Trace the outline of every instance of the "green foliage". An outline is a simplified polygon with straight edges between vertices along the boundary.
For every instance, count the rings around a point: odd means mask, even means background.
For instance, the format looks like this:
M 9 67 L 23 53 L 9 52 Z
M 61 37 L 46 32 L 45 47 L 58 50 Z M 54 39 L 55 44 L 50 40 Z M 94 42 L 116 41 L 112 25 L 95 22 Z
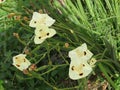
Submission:
M 4 90 L 3 84 L 2 86 L 3 81 L 1 79 L 0 84 L 0 90 Z
M 116 90 L 119 90 L 120 88 L 120 77 L 117 73 L 116 76 L 115 82 L 114 80 L 116 86 L 117 86 Z
M 120 15 L 120 4 L 119 0 L 65 0 L 62 2 L 59 0 L 6 0 L 6 2 L 0 4 L 0 23 L 1 21 L 0 28 L 0 59 L 1 57 L 0 64 L 0 90 L 26 90 L 24 89 L 31 90 L 59 90 L 84 90 L 89 89 L 88 85 L 88 81 L 94 85 L 90 86 L 96 88 L 102 87 L 102 83 L 103 83 L 105 79 L 109 83 L 106 90 L 110 90 L 110 88 L 117 90 L 119 90 L 119 77 L 116 76 L 116 74 L 120 74 L 120 61 L 119 63 L 120 57 Z M 87 43 L 88 47 L 94 54 L 94 56 L 97 60 L 96 65 L 92 74 L 85 78 L 75 81 L 71 80 L 68 76 L 69 64 L 70 60 L 68 57 L 68 52 L 82 44 L 83 43 Z M 56 20 L 55 24 L 51 27 L 58 31 L 54 38 L 47 39 L 46 41 L 39 45 L 35 45 L 32 39 L 34 32 L 34 28 L 29 27 L 29 22 L 31 18 L 34 11 L 42 11 L 43 13 L 47 13 Z M 37 69 L 35 72 L 31 72 L 30 75 L 26 75 L 22 72 L 16 69 L 12 64 L 12 57 L 23 52 L 24 50 L 28 50 L 27 58 L 33 63 L 37 64 Z M 97 86 L 94 87 L 95 82 L 99 82 Z M 16 32 L 19 36 L 19 38 L 15 35 L 13 36 Z M 65 45 L 67 42 L 69 45 L 67 48 Z M 90 88 L 91 90 L 94 88 Z

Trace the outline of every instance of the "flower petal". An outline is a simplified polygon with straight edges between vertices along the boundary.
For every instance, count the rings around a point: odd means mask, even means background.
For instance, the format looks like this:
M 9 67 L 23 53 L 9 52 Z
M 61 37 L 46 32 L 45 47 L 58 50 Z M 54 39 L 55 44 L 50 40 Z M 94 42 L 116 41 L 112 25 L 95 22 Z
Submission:
M 35 44 L 40 44 L 46 40 L 48 38 L 49 38 L 53 37 L 56 33 L 57 32 L 53 29 L 49 28 L 47 26 L 41 27 L 43 28 L 39 27 L 40 28 L 37 27 L 35 31 L 35 36 L 34 40 Z
M 72 61 L 71 61 L 69 69 L 69 77 L 74 80 L 80 79 L 85 77 L 89 75 L 91 73 L 92 69 L 92 67 L 86 62 L 81 62 L 79 63 L 74 60 Z
M 33 27 L 37 27 L 37 25 L 45 25 L 49 27 L 50 26 L 53 24 L 54 24 L 55 20 L 46 14 L 41 14 L 37 12 L 34 12 L 31 20 L 29 24 L 29 26 Z
M 71 59 L 71 60 L 75 59 L 73 60 L 81 58 L 82 60 L 86 60 L 87 61 L 92 57 L 93 53 L 88 50 L 87 47 L 86 43 L 83 44 L 77 48 L 71 51 L 70 50 L 68 55 Z
M 45 40 L 46 39 L 41 39 L 41 37 L 36 35 L 34 39 L 34 43 L 36 44 L 40 44 L 44 42 Z

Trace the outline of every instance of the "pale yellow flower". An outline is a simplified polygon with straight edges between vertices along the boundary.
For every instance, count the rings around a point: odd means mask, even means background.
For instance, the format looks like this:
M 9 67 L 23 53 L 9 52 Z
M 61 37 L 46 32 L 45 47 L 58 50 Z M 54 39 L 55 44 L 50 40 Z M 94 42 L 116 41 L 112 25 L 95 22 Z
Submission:
M 89 75 L 92 71 L 92 67 L 89 63 L 88 65 L 88 62 L 93 55 L 93 53 L 88 50 L 87 47 L 86 43 L 83 44 L 77 48 L 71 51 L 69 51 L 69 56 L 71 60 L 69 70 L 69 77 L 74 80 L 80 79 L 85 77 Z
M 33 12 L 33 15 L 31 20 L 29 26 L 34 27 L 36 28 L 38 24 L 39 25 L 45 25 L 49 27 L 56 22 L 55 21 L 55 20 L 49 16 L 47 15 L 49 14 L 41 14 L 37 12 Z
M 0 3 L 2 3 L 6 1 L 7 0 L 0 0 Z
M 51 28 L 49 28 L 46 26 L 38 26 L 40 27 L 36 27 L 35 32 L 35 36 L 34 40 L 35 44 L 40 44 L 44 42 L 47 38 L 49 38 L 53 37 L 56 33 L 57 32 L 53 29 Z
M 69 69 L 69 77 L 73 80 L 75 80 L 83 78 L 89 75 L 92 71 L 92 67 L 85 61 L 84 62 L 82 61 L 83 62 L 79 61 L 79 62 L 74 60 L 72 61 L 71 61 Z
M 94 66 L 97 61 L 95 58 L 93 58 L 89 60 L 89 66 L 90 64 L 93 68 Z
M 27 59 L 25 54 L 20 54 L 13 57 L 13 65 L 18 69 L 21 71 L 22 71 L 28 68 L 31 64 L 28 59 Z
M 71 59 L 71 60 L 75 59 L 73 60 L 79 59 L 88 61 L 93 55 L 93 53 L 88 50 L 87 47 L 86 43 L 83 44 L 75 49 L 71 51 L 70 50 L 68 55 Z

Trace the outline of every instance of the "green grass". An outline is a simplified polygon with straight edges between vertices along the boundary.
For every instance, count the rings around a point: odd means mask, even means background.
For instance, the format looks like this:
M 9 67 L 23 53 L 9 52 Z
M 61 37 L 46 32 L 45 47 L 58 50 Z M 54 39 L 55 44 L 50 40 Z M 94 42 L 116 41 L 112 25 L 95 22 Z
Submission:
M 107 90 L 114 90 L 112 89 L 119 90 L 120 88 L 120 75 L 119 77 L 120 71 L 120 37 L 120 1 L 118 0 L 63 0 L 65 1 L 63 5 L 57 0 L 53 0 L 51 3 L 50 0 L 6 0 L 6 2 L 0 4 L 0 57 L 0 78 L 1 82 L 0 84 L 0 88 L 4 88 L 6 90 L 26 90 L 24 89 L 33 90 L 63 90 L 86 90 L 90 88 L 90 90 L 97 88 L 101 89 L 103 85 L 107 85 Z M 94 56 L 97 60 L 96 66 L 94 67 L 93 71 L 90 75 L 85 78 L 75 81 L 71 80 L 68 76 L 69 64 L 70 60 L 68 57 L 68 52 L 82 44 L 83 43 L 87 43 L 89 50 L 94 53 Z M 56 20 L 55 24 L 51 27 L 57 31 L 57 34 L 52 38 L 48 39 L 43 43 L 39 45 L 35 45 L 31 39 L 34 33 L 34 28 L 29 28 L 29 22 L 31 19 L 33 11 L 37 11 L 42 10 L 43 14 L 47 12 L 50 16 Z M 25 47 L 26 47 L 29 52 L 27 58 L 33 63 L 37 64 L 37 71 L 31 73 L 31 75 L 26 75 L 22 72 L 16 69 L 12 64 L 12 58 L 13 56 L 23 52 Z M 20 38 L 13 37 L 13 33 L 18 33 Z M 9 13 L 15 13 L 15 16 L 8 18 Z M 68 48 L 65 47 L 65 43 L 70 43 Z M 19 20 L 14 17 L 21 16 Z M 28 20 L 24 20 L 24 16 L 28 18 Z M 91 87 L 88 86 L 88 81 L 90 82 Z M 108 85 L 104 83 L 108 83 Z

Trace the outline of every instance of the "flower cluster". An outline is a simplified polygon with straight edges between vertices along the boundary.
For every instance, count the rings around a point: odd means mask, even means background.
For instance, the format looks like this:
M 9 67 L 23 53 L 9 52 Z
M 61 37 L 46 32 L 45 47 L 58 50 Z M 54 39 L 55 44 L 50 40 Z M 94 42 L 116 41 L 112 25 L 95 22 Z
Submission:
M 29 26 L 34 27 L 35 29 L 35 36 L 34 40 L 35 44 L 40 44 L 46 40 L 46 39 L 51 37 L 55 35 L 56 33 L 57 32 L 53 29 L 48 27 L 50 27 L 53 23 L 54 25 L 55 20 L 51 18 L 51 17 L 46 14 L 42 14 L 35 12 L 34 12 L 31 20 Z M 17 55 L 13 57 L 13 65 L 21 71 L 25 72 L 26 74 L 26 70 L 29 69 L 30 71 L 35 69 L 36 68 L 35 64 L 31 64 L 28 59 L 27 59 L 25 54 L 20 54 L 18 55 Z
M 93 55 L 94 54 L 87 49 L 87 45 L 85 43 L 83 44 L 77 48 L 69 52 L 69 55 L 68 55 L 71 59 L 71 61 L 69 69 L 69 77 L 74 80 L 75 80 L 88 76 L 88 74 L 90 74 L 92 70 L 92 65 L 95 64 L 96 60 L 91 59 L 93 61 L 90 61 L 90 65 L 88 62 L 90 59 Z
M 35 44 L 40 44 L 44 42 L 47 38 L 50 38 L 56 34 L 56 31 L 54 29 L 50 28 L 49 27 L 56 22 L 55 21 L 55 20 L 51 18 L 51 17 L 46 14 L 41 14 L 37 12 L 34 12 L 31 20 L 29 26 L 36 28 L 35 31 L 35 36 L 34 40 Z
M 70 50 L 68 56 L 69 56 L 71 60 L 69 70 L 69 77 L 74 80 L 75 80 L 86 77 L 87 76 L 91 73 L 92 69 L 92 68 L 96 62 L 96 61 L 93 57 L 91 60 L 91 58 L 93 55 L 93 53 L 88 50 L 87 47 L 86 43 L 83 44 L 77 48 L 71 51 Z M 49 27 L 53 24 L 54 24 L 55 20 L 51 18 L 51 17 L 46 14 L 42 14 L 35 12 L 34 12 L 31 20 L 29 26 L 34 27 L 35 29 L 35 35 L 34 40 L 35 44 L 40 44 L 44 42 L 47 38 L 50 38 L 56 34 L 56 31 L 52 28 Z M 13 57 L 13 65 L 20 70 L 24 72 L 25 71 L 28 69 L 30 71 L 35 69 L 36 68 L 35 64 L 31 64 L 28 59 L 27 59 L 25 54 L 20 54 Z M 68 47 L 68 44 L 67 45 Z

